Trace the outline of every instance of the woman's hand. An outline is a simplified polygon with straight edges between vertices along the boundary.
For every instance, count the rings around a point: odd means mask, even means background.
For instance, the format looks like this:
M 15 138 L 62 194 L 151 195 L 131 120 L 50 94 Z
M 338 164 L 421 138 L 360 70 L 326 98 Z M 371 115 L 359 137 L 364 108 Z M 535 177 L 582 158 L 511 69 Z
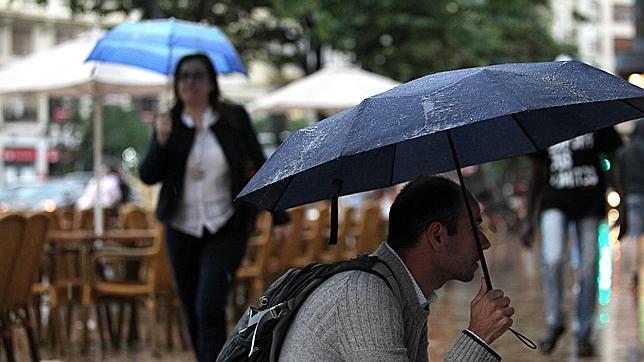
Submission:
M 157 116 L 155 120 L 155 127 L 156 137 L 158 142 L 161 146 L 165 146 L 167 142 L 172 131 L 172 122 L 168 113 L 162 113 Z

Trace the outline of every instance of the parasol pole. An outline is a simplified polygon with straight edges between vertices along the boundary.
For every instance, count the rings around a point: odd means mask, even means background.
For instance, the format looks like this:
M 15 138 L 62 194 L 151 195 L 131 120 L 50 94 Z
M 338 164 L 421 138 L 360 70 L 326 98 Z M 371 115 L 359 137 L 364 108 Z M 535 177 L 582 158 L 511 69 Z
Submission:
M 94 216 L 94 232 L 98 235 L 102 235 L 105 227 L 104 223 L 103 212 L 101 201 L 102 188 L 105 186 L 101 184 L 102 178 L 102 170 L 103 159 L 102 155 L 103 147 L 103 99 L 102 94 L 98 88 L 98 84 L 95 80 L 93 83 L 93 103 L 94 107 L 93 118 L 93 129 L 94 127 L 93 142 L 94 146 L 93 151 L 93 165 L 96 190 L 93 214 Z
M 459 160 L 456 151 L 450 130 L 446 130 L 452 156 L 454 162 L 465 204 L 472 229 L 471 229 L 474 237 L 476 246 L 485 280 L 488 290 L 492 290 L 492 285 L 481 243 L 479 234 L 477 231 L 476 223 L 474 219 L 463 177 Z M 521 341 L 527 346 L 532 349 L 536 349 L 537 347 L 535 343 L 527 337 L 511 328 L 508 329 Z

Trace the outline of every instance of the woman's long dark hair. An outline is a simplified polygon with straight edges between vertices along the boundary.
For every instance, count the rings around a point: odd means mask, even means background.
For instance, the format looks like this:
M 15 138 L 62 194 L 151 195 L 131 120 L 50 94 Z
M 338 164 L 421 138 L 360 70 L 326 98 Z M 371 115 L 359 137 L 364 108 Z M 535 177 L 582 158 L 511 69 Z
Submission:
M 171 111 L 173 115 L 179 114 L 182 112 L 184 105 L 182 101 L 178 96 L 178 91 L 179 71 L 184 63 L 191 60 L 199 60 L 205 67 L 210 81 L 213 86 L 213 88 L 209 94 L 208 101 L 213 111 L 217 111 L 222 102 L 217 78 L 217 72 L 209 57 L 206 54 L 200 53 L 190 54 L 183 57 L 178 61 L 174 74 L 174 85 L 175 103 Z

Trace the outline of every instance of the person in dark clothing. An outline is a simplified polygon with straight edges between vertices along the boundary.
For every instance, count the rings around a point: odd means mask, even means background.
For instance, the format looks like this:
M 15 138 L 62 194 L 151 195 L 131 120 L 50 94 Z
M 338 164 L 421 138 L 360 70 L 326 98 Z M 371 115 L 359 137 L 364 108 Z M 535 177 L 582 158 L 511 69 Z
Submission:
M 639 263 L 638 252 L 640 243 L 644 236 L 644 118 L 637 121 L 631 136 L 630 142 L 622 147 L 618 153 L 618 157 L 620 168 L 620 180 L 625 204 L 626 216 L 625 216 L 627 228 L 626 234 L 628 238 L 626 246 L 631 248 L 631 252 L 624 253 L 625 256 L 636 257 L 632 261 L 633 275 L 632 285 L 636 293 L 639 284 L 639 280 L 637 271 Z
M 601 155 L 606 154 L 610 158 L 621 144 L 621 139 L 615 130 L 611 127 L 557 144 L 538 154 L 533 157 L 533 173 L 529 193 L 527 223 L 522 233 L 522 242 L 529 247 L 533 242 L 537 210 L 540 210 L 539 222 L 542 240 L 544 297 L 547 329 L 540 342 L 541 351 L 545 354 L 551 354 L 565 329 L 565 318 L 562 307 L 563 295 L 563 279 L 566 237 L 569 230 L 576 232 L 571 238 L 579 251 L 579 260 L 578 283 L 580 290 L 577 296 L 576 319 L 577 354 L 581 356 L 594 355 L 594 349 L 591 338 L 597 295 L 597 282 L 599 250 L 598 245 L 598 228 L 600 219 L 605 218 L 605 193 L 607 185 L 606 175 L 601 166 Z
M 229 287 L 242 260 L 248 239 L 253 229 L 256 210 L 251 204 L 234 201 L 235 197 L 263 163 L 265 159 L 246 111 L 240 106 L 224 102 L 220 97 L 216 70 L 208 57 L 202 53 L 184 56 L 177 64 L 174 76 L 175 103 L 170 112 L 157 118 L 148 151 L 139 168 L 140 178 L 147 184 L 162 182 L 156 213 L 157 217 L 165 226 L 166 243 L 191 337 L 199 361 L 214 361 L 225 341 L 226 335 L 225 309 Z M 274 213 L 274 223 L 281 226 L 288 222 L 287 213 Z M 276 227 L 280 235 L 286 231 L 285 227 Z

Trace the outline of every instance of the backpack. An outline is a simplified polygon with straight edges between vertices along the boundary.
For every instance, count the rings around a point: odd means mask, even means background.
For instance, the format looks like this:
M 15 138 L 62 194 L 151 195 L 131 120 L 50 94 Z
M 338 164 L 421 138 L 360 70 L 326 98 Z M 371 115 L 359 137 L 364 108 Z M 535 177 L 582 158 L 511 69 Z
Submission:
M 357 270 L 371 273 L 378 276 L 385 281 L 388 287 L 393 290 L 388 278 L 393 278 L 393 274 L 387 265 L 376 256 L 362 255 L 350 260 L 340 261 L 328 264 L 312 263 L 301 269 L 291 269 L 270 285 L 260 299 L 258 307 L 250 306 L 244 315 L 239 320 L 232 335 L 228 338 L 217 358 L 217 362 L 246 361 L 277 361 L 283 341 L 292 321 L 300 307 L 313 290 L 333 275 L 346 271 Z M 379 262 L 390 271 L 386 275 L 374 270 L 374 266 Z M 396 296 L 398 291 L 393 291 Z

